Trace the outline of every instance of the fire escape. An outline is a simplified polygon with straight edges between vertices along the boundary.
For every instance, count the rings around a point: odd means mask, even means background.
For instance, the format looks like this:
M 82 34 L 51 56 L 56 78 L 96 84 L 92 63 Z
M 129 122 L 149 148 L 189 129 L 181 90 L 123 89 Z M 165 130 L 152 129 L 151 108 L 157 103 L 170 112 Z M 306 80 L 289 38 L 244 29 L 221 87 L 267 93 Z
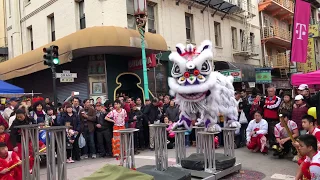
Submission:
M 208 8 L 210 8 L 211 15 L 213 18 L 216 14 L 218 12 L 222 13 L 221 21 L 228 15 L 232 15 L 237 16 L 241 18 L 243 23 L 243 28 L 240 33 L 241 41 L 241 46 L 239 50 L 234 52 L 233 56 L 241 56 L 247 59 L 251 58 L 258 55 L 258 47 L 260 46 L 254 44 L 253 34 L 250 34 L 251 26 L 250 22 L 255 15 L 251 12 L 255 11 L 254 7 L 251 3 L 251 0 L 176 0 L 176 5 L 179 5 L 179 3 L 183 3 L 188 4 L 188 8 L 190 9 L 194 6 L 198 7 L 202 7 L 201 12 L 202 13 Z
M 251 12 L 254 12 L 254 6 L 252 5 L 250 0 L 238 0 L 239 5 L 243 11 L 238 15 L 243 18 L 242 19 L 243 29 L 241 29 L 240 34 L 240 42 L 241 40 L 240 47 L 240 51 L 234 52 L 233 56 L 241 56 L 247 59 L 251 58 L 255 56 L 259 56 L 258 51 L 259 46 L 254 44 L 254 34 L 251 33 L 251 21 L 255 15 Z

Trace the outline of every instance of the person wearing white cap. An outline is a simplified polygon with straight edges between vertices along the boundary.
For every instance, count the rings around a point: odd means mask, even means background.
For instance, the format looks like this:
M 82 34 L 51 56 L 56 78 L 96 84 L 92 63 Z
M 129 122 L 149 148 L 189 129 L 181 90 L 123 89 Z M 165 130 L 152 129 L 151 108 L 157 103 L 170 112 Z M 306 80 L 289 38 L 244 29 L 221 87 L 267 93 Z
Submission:
M 301 131 L 303 131 L 302 124 L 302 117 L 307 114 L 308 108 L 306 102 L 304 102 L 304 97 L 301 95 L 296 95 L 294 101 L 295 99 L 295 104 L 293 106 L 292 115 L 292 119 L 297 125 L 300 132 L 301 133 L 306 133 Z

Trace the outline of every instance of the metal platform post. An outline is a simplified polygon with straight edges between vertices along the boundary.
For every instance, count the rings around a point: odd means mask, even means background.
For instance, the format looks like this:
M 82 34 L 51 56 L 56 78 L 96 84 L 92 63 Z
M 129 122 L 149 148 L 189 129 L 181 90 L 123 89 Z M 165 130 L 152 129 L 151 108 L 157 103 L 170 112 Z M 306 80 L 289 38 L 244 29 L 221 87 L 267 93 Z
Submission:
M 127 129 L 115 130 L 114 132 L 120 133 L 120 165 L 130 169 L 135 169 L 134 147 L 134 133 L 140 130 L 138 129 L 133 128 L 129 128 Z
M 47 179 L 50 180 L 62 180 L 67 179 L 66 160 L 66 127 L 62 126 L 55 126 L 51 127 L 46 127 L 41 129 L 46 131 L 46 137 L 47 157 Z M 56 161 L 57 158 L 57 163 Z
M 231 157 L 235 157 L 234 141 L 235 131 L 238 129 L 234 128 L 222 128 L 223 132 L 224 144 L 224 155 L 227 156 Z
M 199 132 L 204 131 L 205 127 L 203 127 L 193 126 L 193 129 L 195 129 L 196 141 L 196 153 L 201 154 L 199 153 L 203 153 L 203 147 L 202 143 L 203 143 L 202 139 L 202 135 L 200 134 L 199 133 Z
M 218 134 L 218 132 L 216 133 L 202 131 L 198 133 L 202 135 L 203 146 L 204 148 L 204 160 L 205 164 L 204 171 L 210 173 L 214 173 L 216 172 L 215 155 L 215 150 L 214 135 L 217 134 Z
M 21 129 L 21 138 L 22 158 L 22 174 L 23 180 L 40 180 L 40 167 L 39 146 L 39 126 L 37 125 L 24 125 L 15 127 Z M 32 151 L 34 152 L 31 152 L 34 158 L 34 162 L 32 170 L 32 173 L 30 173 L 29 146 L 30 142 L 32 145 Z
M 159 123 L 161 124 L 150 124 L 149 126 L 150 128 L 154 128 L 155 135 L 154 136 L 155 151 L 156 169 L 159 171 L 163 171 L 167 170 L 168 166 L 168 161 L 167 142 L 167 134 L 166 129 L 167 125 L 163 123 Z
M 175 167 L 181 167 L 181 160 L 184 158 L 186 158 L 186 154 L 185 139 L 185 132 L 187 132 L 187 130 L 176 130 L 172 131 L 175 133 L 175 147 L 176 163 Z

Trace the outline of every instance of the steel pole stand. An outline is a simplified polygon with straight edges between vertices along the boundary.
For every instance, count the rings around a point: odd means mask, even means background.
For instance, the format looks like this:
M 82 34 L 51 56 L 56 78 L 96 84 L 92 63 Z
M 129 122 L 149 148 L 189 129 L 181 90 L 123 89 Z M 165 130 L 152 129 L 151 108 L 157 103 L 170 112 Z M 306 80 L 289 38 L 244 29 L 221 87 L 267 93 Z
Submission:
M 210 173 L 214 173 L 216 172 L 215 155 L 215 150 L 214 135 L 218 134 L 218 132 L 215 133 L 202 131 L 198 133 L 202 135 L 202 142 L 204 150 L 204 161 L 205 165 L 204 169 L 206 169 L 203 171 Z
M 234 141 L 235 131 L 238 129 L 234 128 L 222 128 L 223 132 L 224 144 L 224 155 L 227 156 L 231 157 L 235 157 Z
M 159 123 L 161 124 L 150 124 L 149 126 L 150 128 L 154 128 L 155 133 L 154 137 L 155 149 L 156 170 L 160 171 L 164 171 L 167 170 L 168 166 L 168 161 L 167 142 L 167 134 L 166 129 L 167 125 L 163 123 Z
M 198 154 L 202 154 L 203 152 L 203 147 L 202 143 L 203 143 L 202 139 L 202 135 L 200 134 L 199 133 L 199 132 L 204 131 L 205 127 L 193 126 L 193 129 L 195 129 L 196 143 L 196 153 Z
M 41 130 L 45 130 L 46 132 L 46 138 L 47 156 L 46 154 L 47 162 L 47 179 L 50 180 L 63 180 L 67 179 L 66 160 L 66 127 L 64 126 L 52 126 L 54 127 L 49 127 L 41 128 Z M 57 161 L 56 163 L 56 159 L 57 157 Z
M 187 130 L 177 130 L 173 131 L 175 134 L 175 151 L 176 159 L 176 163 L 175 167 L 181 167 L 181 160 L 184 158 L 186 158 L 186 154 L 185 139 L 185 132 L 187 132 Z
M 39 125 L 22 125 L 20 126 L 14 127 L 17 128 L 21 129 L 21 145 L 22 151 L 21 149 L 22 157 L 22 174 L 23 180 L 40 180 L 40 171 L 39 142 Z M 31 152 L 34 158 L 34 162 L 32 172 L 30 172 L 29 144 L 31 143 L 32 145 L 32 151 L 34 152 Z
M 113 132 L 120 133 L 120 165 L 130 169 L 135 169 L 134 147 L 134 132 L 136 132 L 140 130 L 138 129 L 133 128 L 130 128 L 126 129 L 116 130 Z

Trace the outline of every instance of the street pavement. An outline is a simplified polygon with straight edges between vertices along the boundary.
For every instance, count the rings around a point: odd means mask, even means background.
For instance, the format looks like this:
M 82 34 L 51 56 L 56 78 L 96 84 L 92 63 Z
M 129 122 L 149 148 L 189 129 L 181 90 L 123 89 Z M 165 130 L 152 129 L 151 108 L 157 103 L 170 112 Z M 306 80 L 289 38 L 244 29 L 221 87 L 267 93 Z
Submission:
M 252 153 L 245 148 L 236 149 L 236 153 L 237 163 L 242 163 L 242 169 L 239 174 L 232 175 L 222 179 L 239 179 L 238 176 L 247 171 L 256 171 L 264 174 L 265 176 L 264 180 L 294 180 L 294 176 L 297 168 L 297 164 L 292 162 L 290 158 L 282 159 L 278 159 L 270 155 L 263 155 L 259 153 Z M 89 176 L 97 170 L 107 164 L 119 164 L 119 162 L 113 158 L 98 158 L 96 159 L 88 159 L 77 162 L 71 164 L 67 164 L 67 174 L 68 180 L 80 180 L 81 178 Z M 154 151 L 146 150 L 139 153 L 141 154 L 135 156 L 136 162 L 136 166 L 139 167 L 146 165 L 155 165 L 154 155 Z M 175 152 L 173 148 L 168 151 L 169 165 L 175 165 Z M 46 180 L 46 169 L 44 166 L 41 170 L 41 180 Z M 196 151 L 194 147 L 187 147 L 187 156 L 195 152 Z M 223 154 L 223 148 L 219 148 L 215 151 Z M 248 176 L 249 177 L 244 179 L 261 180 L 259 179 Z

